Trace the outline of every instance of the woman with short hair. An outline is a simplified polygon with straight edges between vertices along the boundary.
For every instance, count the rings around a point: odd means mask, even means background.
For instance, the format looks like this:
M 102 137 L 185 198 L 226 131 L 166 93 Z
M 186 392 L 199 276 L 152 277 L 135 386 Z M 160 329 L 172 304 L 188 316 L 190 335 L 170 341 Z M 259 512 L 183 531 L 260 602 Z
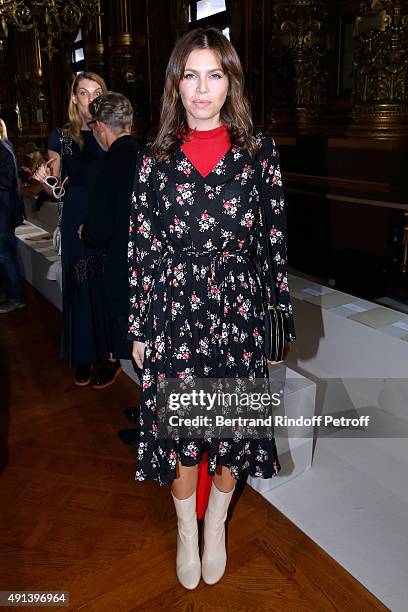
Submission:
M 129 257 L 131 291 L 129 333 L 134 342 L 133 356 L 143 371 L 137 480 L 151 479 L 170 485 L 178 519 L 177 572 L 180 583 L 190 590 L 197 586 L 201 573 L 206 583 L 213 584 L 221 579 L 226 566 L 225 519 L 236 482 L 248 475 L 264 478 L 275 477 L 280 469 L 274 438 L 184 439 L 161 438 L 158 433 L 157 390 L 159 381 L 166 378 L 177 378 L 186 382 L 198 378 L 238 378 L 251 380 L 268 377 L 268 365 L 263 346 L 265 304 L 271 301 L 272 288 L 268 282 L 268 260 L 260 204 L 260 193 L 268 210 L 268 233 L 273 254 L 275 288 L 286 323 L 286 341 L 292 341 L 295 335 L 287 281 L 284 207 L 278 154 L 273 140 L 262 135 L 254 136 L 249 106 L 243 91 L 243 73 L 236 50 L 218 29 L 209 28 L 190 31 L 176 44 L 167 68 L 158 137 L 143 153 L 136 173 L 131 218 Z M 197 469 L 204 451 L 208 452 L 208 470 L 213 480 L 204 526 L 204 550 L 201 562 L 198 549 L 196 510 Z M 250 247 L 256 241 L 261 267 L 261 279 L 251 258 Z

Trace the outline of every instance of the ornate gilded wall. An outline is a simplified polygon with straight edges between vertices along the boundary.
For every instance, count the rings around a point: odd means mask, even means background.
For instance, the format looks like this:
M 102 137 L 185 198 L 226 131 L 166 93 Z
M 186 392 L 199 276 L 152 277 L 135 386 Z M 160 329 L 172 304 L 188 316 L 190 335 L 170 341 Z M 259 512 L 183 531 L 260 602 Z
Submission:
M 171 21 L 175 3 L 164 0 L 94 0 L 100 11 L 91 19 L 84 18 L 80 23 L 84 42 L 85 68 L 101 74 L 105 79 L 109 88 L 120 91 L 129 97 L 133 105 L 135 118 L 134 127 L 136 134 L 142 138 L 157 119 L 158 109 L 166 61 L 174 41 L 169 25 Z M 33 28 L 23 32 L 8 24 L 8 36 L 0 35 L 0 108 L 8 123 L 11 135 L 19 141 L 45 139 L 52 126 L 65 123 L 70 83 L 73 77 L 72 58 L 72 46 L 78 30 L 63 31 L 61 37 L 52 39 L 52 45 L 44 32 Z
M 231 39 L 241 56 L 256 129 L 272 133 L 279 144 L 286 188 L 290 234 L 290 264 L 321 278 L 337 278 L 338 286 L 355 293 L 373 275 L 361 293 L 371 297 L 394 285 L 400 293 L 407 283 L 402 262 L 408 258 L 408 230 L 404 218 L 408 192 L 405 176 L 408 152 L 408 0 L 225 0 Z M 100 14 L 82 23 L 86 67 L 103 75 L 109 86 L 128 95 L 135 108 L 135 132 L 140 139 L 152 136 L 157 125 L 166 64 L 175 40 L 188 29 L 189 0 L 94 0 L 99 3 Z M 69 50 L 76 32 L 65 32 L 61 39 L 52 39 L 52 47 L 40 31 L 19 32 L 10 26 L 8 38 L 0 37 L 0 106 L 15 141 L 44 140 L 51 127 L 64 123 L 72 70 Z M 354 284 L 348 286 L 346 270 L 355 267 Z
M 374 0 L 330 2 L 322 0 L 226 0 L 232 42 L 238 47 L 243 64 L 256 125 L 282 135 L 328 135 L 362 137 L 400 138 L 408 135 L 408 0 Z M 166 62 L 175 39 L 188 28 L 188 0 L 95 0 L 101 14 L 82 22 L 86 67 L 102 74 L 110 86 L 127 94 L 135 105 L 136 131 L 140 136 L 156 125 Z M 23 33 L 9 26 L 9 37 L 2 36 L 0 50 L 1 105 L 10 118 L 11 99 L 17 95 L 23 134 L 42 137 L 47 130 L 63 120 L 69 81 L 72 75 L 69 51 L 75 32 L 64 32 L 60 39 L 46 40 L 44 33 L 33 29 Z M 17 120 L 12 120 L 12 129 L 17 128 Z
M 360 135 L 398 138 L 408 136 L 408 2 L 402 0 L 391 2 L 378 0 L 375 3 L 365 0 L 360 3 L 356 20 L 354 38 L 354 56 L 355 74 L 353 96 L 353 120 L 352 133 Z

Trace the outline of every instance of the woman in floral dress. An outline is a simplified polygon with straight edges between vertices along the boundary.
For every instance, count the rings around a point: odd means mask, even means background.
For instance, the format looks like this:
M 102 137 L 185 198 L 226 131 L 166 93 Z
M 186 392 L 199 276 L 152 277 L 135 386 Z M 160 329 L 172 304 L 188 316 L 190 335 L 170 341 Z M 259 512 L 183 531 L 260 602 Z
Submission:
M 249 475 L 269 479 L 279 473 L 280 467 L 274 439 L 174 439 L 158 437 L 156 404 L 158 382 L 165 378 L 193 379 L 198 378 L 264 378 L 268 376 L 268 366 L 263 346 L 265 304 L 272 301 L 260 203 L 261 192 L 264 203 L 274 265 L 275 291 L 286 322 L 286 338 L 289 343 L 295 336 L 287 282 L 284 207 L 279 159 L 273 140 L 262 135 L 253 136 L 249 107 L 243 93 L 243 73 L 237 54 L 228 40 L 215 28 L 206 28 L 189 32 L 176 45 L 168 64 L 159 130 L 156 140 L 142 152 L 136 173 L 131 216 L 129 259 L 131 292 L 129 333 L 134 342 L 133 356 L 143 370 L 137 480 L 151 479 L 170 485 L 178 519 L 178 531 L 176 567 L 179 580 L 188 590 L 196 587 L 202 574 L 205 583 L 212 584 L 221 579 L 226 567 L 225 519 L 236 481 Z M 197 468 L 204 451 L 209 452 L 208 472 L 214 477 L 204 524 L 204 548 L 202 562 L 199 557 L 196 511 Z M 250 257 L 251 243 L 256 243 L 262 279 Z

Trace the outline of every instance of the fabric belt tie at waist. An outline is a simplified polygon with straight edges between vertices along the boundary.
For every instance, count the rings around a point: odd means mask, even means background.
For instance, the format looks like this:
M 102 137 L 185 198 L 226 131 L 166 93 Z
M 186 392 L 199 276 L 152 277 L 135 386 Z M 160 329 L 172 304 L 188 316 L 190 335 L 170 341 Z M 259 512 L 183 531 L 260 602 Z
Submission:
M 240 256 L 245 257 L 249 257 L 249 251 L 238 250 L 230 251 L 227 250 L 223 251 L 200 251 L 196 249 L 188 249 L 172 250 L 168 249 L 164 254 L 164 258 L 168 257 L 179 256 L 190 257 L 194 258 L 215 259 L 215 258 L 222 259 L 227 259 L 231 257 L 235 257 Z

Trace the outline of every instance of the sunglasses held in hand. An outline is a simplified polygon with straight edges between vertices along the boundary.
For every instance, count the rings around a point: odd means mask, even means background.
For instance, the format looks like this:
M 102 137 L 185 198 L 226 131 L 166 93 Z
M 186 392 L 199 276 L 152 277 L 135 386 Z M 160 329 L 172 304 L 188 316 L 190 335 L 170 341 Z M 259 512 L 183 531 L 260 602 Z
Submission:
M 54 198 L 58 199 L 62 198 L 65 194 L 65 190 L 64 186 L 69 178 L 67 176 L 59 186 L 60 179 L 52 175 L 45 177 L 44 181 L 52 190 Z M 46 162 L 45 167 L 47 167 L 55 159 L 51 159 Z

